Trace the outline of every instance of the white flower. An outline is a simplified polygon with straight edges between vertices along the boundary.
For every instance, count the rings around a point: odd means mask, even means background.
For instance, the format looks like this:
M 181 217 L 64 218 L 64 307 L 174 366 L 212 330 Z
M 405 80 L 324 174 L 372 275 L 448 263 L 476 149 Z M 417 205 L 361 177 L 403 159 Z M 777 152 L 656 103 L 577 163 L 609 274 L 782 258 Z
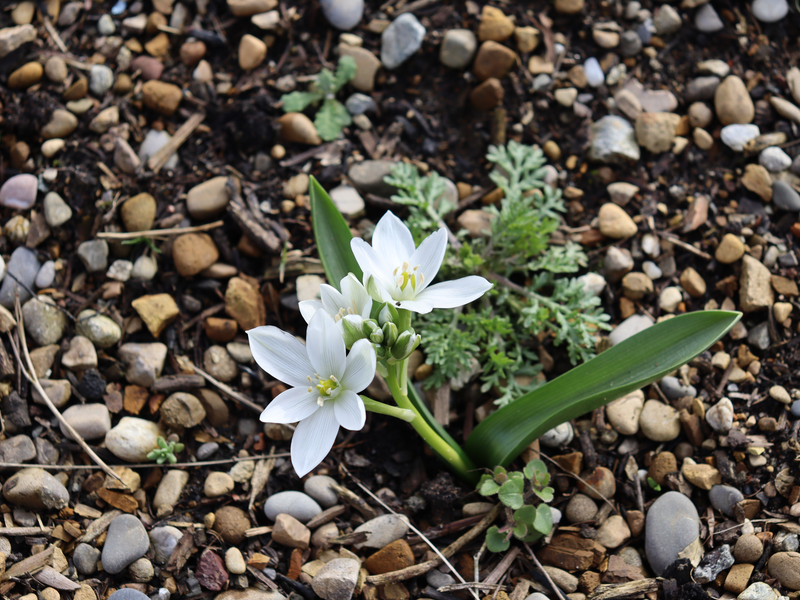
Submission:
M 373 303 L 372 299 L 356 276 L 351 273 L 341 280 L 340 285 L 341 293 L 332 286 L 327 284 L 321 284 L 320 289 L 321 301 L 311 300 L 299 302 L 299 309 L 306 322 L 310 323 L 313 316 L 321 309 L 332 317 L 342 333 L 343 329 L 343 320 L 347 320 L 360 330 L 364 320 L 369 318 Z
M 293 387 L 277 396 L 261 414 L 260 421 L 285 424 L 299 422 L 292 438 L 291 450 L 292 462 L 300 478 L 308 473 L 324 459 L 332 447 L 340 426 L 350 430 L 359 430 L 364 426 L 366 415 L 364 404 L 357 394 L 372 382 L 376 368 L 376 354 L 369 340 L 358 340 L 347 355 L 343 339 L 334 322 L 324 311 L 317 311 L 308 328 L 306 346 L 292 335 L 272 326 L 258 327 L 247 332 L 253 356 L 260 367 L 275 378 Z
M 410 230 L 392 212 L 387 212 L 378 223 L 373 234 L 371 246 L 358 237 L 351 240 L 351 248 L 364 274 L 364 285 L 372 297 L 378 302 L 392 302 L 396 307 L 424 314 L 435 308 L 454 308 L 468 303 L 480 297 L 493 286 L 484 277 L 470 276 L 456 280 L 429 285 L 436 276 L 444 259 L 447 243 L 447 234 L 444 228 L 430 235 L 416 249 Z

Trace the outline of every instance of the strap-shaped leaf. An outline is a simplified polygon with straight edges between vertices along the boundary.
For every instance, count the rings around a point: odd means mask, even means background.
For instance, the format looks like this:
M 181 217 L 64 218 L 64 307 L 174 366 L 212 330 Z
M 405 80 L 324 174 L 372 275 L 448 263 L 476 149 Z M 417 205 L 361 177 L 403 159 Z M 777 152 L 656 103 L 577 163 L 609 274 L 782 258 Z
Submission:
M 329 284 L 338 289 L 341 280 L 351 272 L 361 281 L 362 271 L 355 258 L 350 247 L 352 235 L 346 221 L 329 196 L 316 179 L 312 176 L 310 180 L 310 200 L 312 223 L 317 249 Z
M 470 457 L 479 465 L 489 467 L 508 464 L 521 453 L 523 449 L 542 434 L 558 424 L 577 417 L 655 381 L 684 364 L 705 350 L 729 331 L 741 317 L 741 313 L 722 311 L 701 311 L 675 317 L 654 325 L 618 344 L 601 354 L 495 412 L 479 424 L 468 439 L 465 449 Z

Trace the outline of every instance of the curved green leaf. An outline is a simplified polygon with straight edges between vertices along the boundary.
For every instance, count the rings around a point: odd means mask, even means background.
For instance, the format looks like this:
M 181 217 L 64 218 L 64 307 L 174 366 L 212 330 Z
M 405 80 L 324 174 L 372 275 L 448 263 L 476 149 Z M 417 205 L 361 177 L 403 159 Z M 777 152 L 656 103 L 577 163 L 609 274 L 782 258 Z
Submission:
M 332 201 L 330 197 L 315 178 L 310 176 L 310 201 L 312 225 L 318 252 L 329 283 L 338 290 L 341 279 L 352 273 L 361 281 L 363 273 L 350 248 L 350 241 L 353 237 L 345 219 Z
M 690 360 L 705 350 L 729 331 L 741 317 L 741 313 L 722 311 L 701 311 L 675 317 L 652 326 L 620 343 L 592 359 L 520 398 L 489 416 L 476 427 L 465 445 L 466 452 L 478 465 L 489 467 L 508 464 L 522 452 L 531 442 L 556 425 L 577 417 L 661 378 Z

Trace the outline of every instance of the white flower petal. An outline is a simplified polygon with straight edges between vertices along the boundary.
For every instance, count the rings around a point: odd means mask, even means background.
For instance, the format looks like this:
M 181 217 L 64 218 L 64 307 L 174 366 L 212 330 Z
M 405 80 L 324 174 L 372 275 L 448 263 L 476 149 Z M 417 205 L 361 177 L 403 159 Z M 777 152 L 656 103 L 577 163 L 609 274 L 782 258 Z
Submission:
M 365 288 L 373 300 L 380 303 L 387 302 L 391 302 L 394 300 L 390 291 L 394 290 L 394 286 L 386 286 L 378 277 L 371 273 L 365 273 Z
M 355 392 L 360 392 L 370 385 L 374 377 L 376 369 L 376 353 L 371 343 L 366 339 L 361 339 L 354 343 L 347 357 L 345 372 L 342 378 L 342 386 L 346 389 Z
M 423 300 L 418 297 L 413 300 L 405 300 L 393 303 L 397 309 L 402 309 L 421 314 L 426 314 L 431 312 L 434 308 L 433 304 L 425 300 Z
M 389 268 L 377 254 L 373 248 L 367 242 L 360 238 L 353 238 L 351 241 L 351 249 L 358 263 L 365 275 L 368 273 L 376 274 L 382 277 L 387 273 L 391 274 L 391 271 L 394 267 Z
M 299 302 L 299 309 L 306 323 L 310 323 L 311 319 L 318 310 L 323 309 L 323 306 L 321 302 L 316 300 L 308 300 Z
M 372 238 L 372 245 L 377 254 L 386 265 L 390 272 L 395 268 L 409 261 L 415 250 L 415 246 L 412 234 L 406 225 L 389 210 L 379 221 L 375 228 Z
M 346 297 L 332 286 L 327 284 L 322 284 L 320 287 L 320 293 L 322 305 L 325 311 L 332 316 L 339 312 L 340 309 L 346 307 Z
M 307 346 L 308 358 L 316 373 L 323 379 L 327 379 L 332 375 L 338 379 L 344 374 L 346 363 L 346 351 L 342 334 L 331 316 L 324 311 L 318 311 L 312 319 L 307 332 Z
M 431 284 L 438 272 L 444 259 L 447 246 L 447 234 L 445 229 L 441 228 L 423 240 L 411 257 L 410 264 L 412 268 L 419 265 L 419 270 L 424 276 L 424 281 L 422 286 L 417 286 L 417 295 Z
M 428 303 L 434 308 L 455 308 L 466 304 L 480 297 L 492 288 L 492 284 L 481 276 L 469 276 L 456 280 L 439 283 L 429 287 L 416 296 L 415 301 Z
M 299 477 L 303 477 L 319 464 L 327 455 L 332 447 L 339 429 L 339 425 L 335 415 L 333 403 L 328 401 L 312 415 L 298 424 L 292 437 L 291 452 L 292 463 Z
M 372 306 L 372 299 L 362 284 L 353 273 L 349 273 L 346 277 L 341 280 L 340 285 L 344 299 L 350 303 L 346 308 L 352 308 L 355 313 L 361 315 L 364 319 L 369 318 Z
M 247 331 L 252 354 L 258 365 L 276 379 L 295 387 L 303 387 L 308 385 L 307 377 L 314 372 L 305 346 L 292 335 L 272 326 L 262 326 Z
M 361 430 L 365 424 L 366 412 L 364 404 L 357 394 L 349 390 L 345 390 L 334 402 L 334 411 L 338 424 L 346 429 L 353 431 Z
M 317 402 L 319 394 L 316 390 L 308 393 L 307 388 L 293 387 L 278 395 L 262 412 L 260 418 L 261 422 L 287 424 L 294 423 L 310 417 L 320 408 Z

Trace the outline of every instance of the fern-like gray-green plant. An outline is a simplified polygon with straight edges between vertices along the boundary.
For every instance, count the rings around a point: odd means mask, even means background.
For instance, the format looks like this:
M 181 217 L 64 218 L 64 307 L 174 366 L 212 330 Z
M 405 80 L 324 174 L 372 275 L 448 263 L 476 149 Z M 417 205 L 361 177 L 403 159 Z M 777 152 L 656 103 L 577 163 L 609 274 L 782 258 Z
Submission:
M 495 165 L 489 177 L 505 195 L 499 203 L 485 208 L 490 224 L 485 236 L 469 240 L 464 232 L 459 233 L 460 248 L 450 247 L 441 271 L 445 279 L 479 274 L 495 282 L 495 288 L 477 304 L 451 313 L 431 313 L 418 316 L 414 326 L 421 335 L 427 362 L 435 368 L 425 384 L 434 387 L 459 377 L 480 362 L 482 391 L 499 390 L 497 404 L 503 405 L 537 387 L 536 375 L 541 369 L 535 349 L 537 335 L 548 332 L 556 345 L 564 345 L 573 365 L 594 356 L 594 337 L 598 330 L 609 328 L 598 298 L 586 291 L 577 278 L 563 277 L 587 266 L 587 257 L 578 244 L 552 245 L 549 240 L 560 224 L 560 213 L 566 212 L 560 193 L 544 183 L 546 160 L 540 148 L 511 141 L 507 146 L 490 146 L 486 159 Z M 407 222 L 417 242 L 444 224 L 444 219 L 456 207 L 442 198 L 447 185 L 435 171 L 423 177 L 413 165 L 399 163 L 385 180 L 400 190 L 391 200 L 409 206 L 410 212 Z
M 311 105 L 323 102 L 314 119 L 314 124 L 318 134 L 324 141 L 331 141 L 337 138 L 343 128 L 351 124 L 352 120 L 349 113 L 343 104 L 336 99 L 337 92 L 356 75 L 356 64 L 353 58 L 348 56 L 342 56 L 339 60 L 336 72 L 323 68 L 306 92 L 296 91 L 282 96 L 283 108 L 285 112 L 301 112 Z

